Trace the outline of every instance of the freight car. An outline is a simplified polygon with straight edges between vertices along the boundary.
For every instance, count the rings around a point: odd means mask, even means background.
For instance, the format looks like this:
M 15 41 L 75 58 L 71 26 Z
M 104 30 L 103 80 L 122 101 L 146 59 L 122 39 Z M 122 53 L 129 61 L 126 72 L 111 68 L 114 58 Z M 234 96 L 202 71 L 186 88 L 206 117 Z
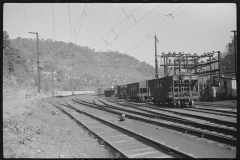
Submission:
M 117 87 L 117 97 L 122 98 L 126 98 L 127 96 L 127 85 L 120 85 L 118 86 Z
M 117 97 L 118 97 L 117 87 L 119 86 L 115 85 L 114 88 L 114 96 Z
M 192 73 L 182 73 L 180 74 L 162 78 L 153 79 L 148 81 L 148 88 L 150 92 L 152 100 L 152 102 L 160 104 L 161 103 L 166 103 L 169 105 L 176 107 L 184 106 L 188 104 L 190 107 L 194 107 L 194 101 L 198 100 L 199 98 L 199 91 L 198 80 L 197 75 L 196 75 Z
M 144 81 L 137 82 L 135 83 L 127 84 L 127 97 L 131 100 L 142 101 L 140 102 L 148 101 L 148 95 L 147 91 L 148 85 L 148 80 L 144 80 Z
M 112 97 L 110 96 L 114 95 L 114 89 L 110 88 L 106 89 L 105 88 L 104 93 L 105 97 Z
M 102 88 L 97 88 L 97 94 L 100 95 L 104 95 L 104 89 Z

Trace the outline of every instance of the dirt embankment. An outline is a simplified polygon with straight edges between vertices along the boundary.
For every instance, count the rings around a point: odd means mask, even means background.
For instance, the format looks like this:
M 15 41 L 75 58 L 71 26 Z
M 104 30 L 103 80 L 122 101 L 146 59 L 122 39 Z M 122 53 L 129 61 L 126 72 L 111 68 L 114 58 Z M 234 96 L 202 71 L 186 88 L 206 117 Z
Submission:
M 38 99 L 24 105 L 14 107 L 6 112 L 3 113 L 3 154 L 4 158 L 113 158 L 114 156 L 106 150 L 104 146 L 99 144 L 96 140 L 89 136 L 87 131 L 84 130 L 80 127 L 68 117 L 59 110 L 53 106 L 47 103 L 40 99 Z M 7 105 L 2 107 L 8 107 Z

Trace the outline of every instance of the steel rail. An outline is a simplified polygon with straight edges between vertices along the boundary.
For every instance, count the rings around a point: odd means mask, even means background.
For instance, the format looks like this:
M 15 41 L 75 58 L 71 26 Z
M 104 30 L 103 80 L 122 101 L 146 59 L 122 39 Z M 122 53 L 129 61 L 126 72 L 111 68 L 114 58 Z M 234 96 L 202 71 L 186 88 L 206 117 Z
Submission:
M 157 113 L 152 111 L 150 111 L 143 109 L 137 107 L 137 108 L 138 109 L 147 112 L 151 113 L 151 115 L 147 115 L 151 117 L 156 117 L 167 120 L 172 120 L 174 122 L 182 123 L 188 125 L 193 125 L 195 127 L 207 129 L 209 130 L 218 131 L 225 134 L 228 134 L 235 137 L 237 136 L 237 130 L 235 129 L 228 128 L 224 128 L 214 125 L 210 124 L 206 124 L 198 123 L 194 121 L 176 117 L 167 115 L 161 113 Z M 122 105 L 125 106 L 125 105 L 118 103 L 118 105 Z M 109 105 L 109 106 L 113 107 L 117 107 L 115 106 Z M 131 107 L 133 106 L 129 106 L 127 107 Z M 127 111 L 131 112 L 128 110 L 127 110 Z M 136 108 L 136 107 L 132 107 L 135 108 Z M 123 108 L 122 110 L 124 110 Z M 141 112 L 140 114 L 142 114 Z
M 204 137 L 221 142 L 225 142 L 224 143 L 236 146 L 236 138 L 224 136 L 225 135 L 219 135 L 205 131 L 197 129 L 190 128 L 173 124 L 169 124 L 162 122 L 158 122 L 150 119 L 139 117 L 134 116 L 129 114 L 129 111 L 128 109 L 127 111 L 128 113 L 125 114 L 126 117 L 131 119 L 135 119 L 141 121 L 156 125 L 172 129 L 177 130 L 184 133 L 189 133 L 195 135 L 196 135 L 202 138 Z M 113 108 L 100 105 L 95 106 L 94 104 L 89 102 L 78 100 L 72 100 L 74 101 L 81 104 L 85 104 L 91 107 L 98 108 L 96 109 L 104 110 L 110 112 L 114 114 L 120 115 L 123 113 L 108 108 Z M 170 121 L 168 117 L 161 117 L 162 119 Z M 153 117 L 153 115 L 145 114 L 146 117 Z M 179 122 L 180 120 L 176 118 L 174 122 L 180 123 Z M 187 124 L 189 123 L 188 121 Z M 144 115 L 143 113 L 142 115 Z
M 117 131 L 123 132 L 128 135 L 130 135 L 136 138 L 140 141 L 148 145 L 153 147 L 161 152 L 165 152 L 169 153 L 166 155 L 170 155 L 174 157 L 172 158 L 198 158 L 189 155 L 182 152 L 169 147 L 164 145 L 149 138 L 139 134 L 135 132 L 117 125 L 111 122 L 110 122 L 98 117 L 91 114 L 78 109 L 69 104 L 65 102 L 68 105 L 60 104 L 75 110 L 76 111 L 80 113 L 82 113 L 103 123 L 106 124 L 107 124 L 113 128 L 119 130 Z M 123 157 L 127 157 L 127 156 L 112 145 L 109 142 L 108 144 L 111 146 L 115 148 L 114 149 L 120 152 Z M 96 136 L 100 138 L 97 134 Z M 72 117 L 71 114 L 70 116 Z M 85 105 L 87 105 L 86 103 Z M 107 143 L 106 141 L 105 142 Z
M 213 118 L 207 117 L 196 115 L 185 113 L 174 111 L 172 111 L 164 109 L 151 106 L 147 106 L 150 108 L 151 108 L 162 111 L 174 113 L 180 115 L 186 116 L 188 117 L 197 118 L 203 120 L 209 121 L 217 124 L 224 125 L 228 125 L 226 126 L 237 128 L 237 123 L 228 121 L 221 120 Z M 130 106 L 133 105 L 137 106 L 135 105 L 137 104 L 126 104 L 116 103 L 123 106 L 133 107 L 138 109 L 141 110 L 151 113 L 155 113 L 156 115 L 156 113 L 152 111 L 148 111 L 147 109 L 143 109 L 138 107 Z

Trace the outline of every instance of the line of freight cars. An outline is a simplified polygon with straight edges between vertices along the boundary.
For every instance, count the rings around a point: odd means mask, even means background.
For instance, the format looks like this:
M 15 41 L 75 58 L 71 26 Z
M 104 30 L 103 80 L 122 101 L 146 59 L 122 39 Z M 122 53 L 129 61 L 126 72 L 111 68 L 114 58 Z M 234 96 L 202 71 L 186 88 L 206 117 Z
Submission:
M 193 108 L 194 104 L 194 101 L 198 101 L 199 97 L 199 91 L 198 78 L 196 74 L 190 73 L 183 73 L 167 77 L 159 78 L 148 80 L 141 81 L 139 82 L 122 85 L 114 86 L 114 89 L 109 88 L 104 91 L 106 97 L 113 96 L 120 98 L 127 98 L 131 100 L 141 101 L 142 102 L 146 101 L 150 101 L 156 104 L 167 104 L 171 106 L 178 107 L 188 105 Z

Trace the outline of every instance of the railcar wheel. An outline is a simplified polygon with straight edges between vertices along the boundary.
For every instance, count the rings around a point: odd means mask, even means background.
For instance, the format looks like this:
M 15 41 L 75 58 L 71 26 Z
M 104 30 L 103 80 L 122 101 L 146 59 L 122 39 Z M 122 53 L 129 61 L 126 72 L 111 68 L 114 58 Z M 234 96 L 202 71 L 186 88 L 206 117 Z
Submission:
M 179 108 L 180 108 L 180 101 L 176 102 L 176 107 Z
M 193 108 L 195 107 L 195 104 L 193 100 L 191 100 L 189 104 L 190 107 Z

